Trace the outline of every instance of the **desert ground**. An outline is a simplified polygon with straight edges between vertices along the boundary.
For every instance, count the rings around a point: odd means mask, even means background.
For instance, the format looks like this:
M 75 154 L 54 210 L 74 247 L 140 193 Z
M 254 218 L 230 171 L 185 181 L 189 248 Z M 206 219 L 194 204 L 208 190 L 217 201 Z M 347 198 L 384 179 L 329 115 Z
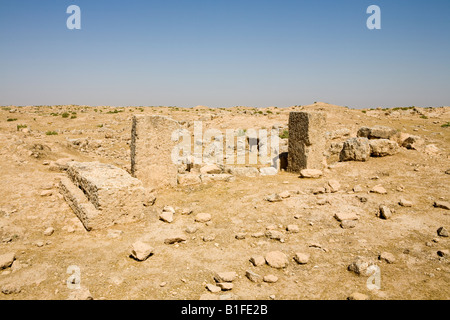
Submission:
M 204 299 L 259 300 L 349 299 L 421 299 L 446 300 L 450 298 L 450 266 L 449 262 L 450 198 L 450 107 L 370 109 L 360 110 L 321 102 L 306 106 L 258 109 L 247 107 L 219 108 L 47 106 L 2 107 L 0 113 L 0 299 L 107 299 L 193 300 Z M 111 164 L 129 172 L 132 115 L 163 115 L 174 119 L 187 126 L 200 119 L 210 128 L 227 129 L 261 129 L 280 128 L 282 148 L 286 148 L 289 113 L 294 111 L 320 111 L 326 114 L 327 121 L 322 133 L 327 137 L 326 163 L 319 178 L 300 178 L 299 174 L 285 171 L 266 176 L 236 176 L 232 180 L 161 188 L 156 190 L 151 204 L 144 207 L 144 217 L 138 221 L 118 224 L 104 229 L 87 231 L 59 191 L 59 180 L 66 175 L 65 168 L 69 160 Z M 342 142 L 357 136 L 359 128 L 385 126 L 422 139 L 422 145 L 412 150 L 400 145 L 396 154 L 360 161 L 340 161 L 333 148 L 342 148 Z M 152 255 L 140 262 L 130 257 L 132 245 L 138 241 L 151 245 Z M 71 275 L 69 266 L 76 266 L 80 269 L 81 289 L 71 289 L 67 282 Z M 366 285 L 373 275 L 365 271 L 372 264 L 379 269 L 379 287 L 374 289 Z M 159 219 L 163 209 L 169 206 L 175 210 L 172 223 Z M 282 266 L 267 262 L 269 252 L 282 253 Z M 350 225 L 343 224 L 336 218 L 341 214 L 352 214 Z M 206 223 L 195 221 L 199 213 L 209 213 L 212 219 Z M 167 245 L 167 237 L 174 234 L 182 235 L 182 240 Z M 384 219 L 379 215 L 382 204 L 391 210 L 389 217 Z M 232 279 L 214 280 L 223 273 L 235 273 Z M 279 195 L 276 201 L 267 201 L 268 195 Z

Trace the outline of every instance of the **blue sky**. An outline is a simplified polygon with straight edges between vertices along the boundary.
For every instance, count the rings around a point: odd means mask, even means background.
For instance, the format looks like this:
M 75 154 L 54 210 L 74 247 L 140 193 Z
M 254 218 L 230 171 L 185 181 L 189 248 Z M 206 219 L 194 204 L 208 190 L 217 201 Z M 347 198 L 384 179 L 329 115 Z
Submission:
M 320 101 L 357 108 L 371 107 L 424 106 L 450 105 L 450 0 L 417 1 L 413 0 L 310 0 L 306 1 L 296 0 L 131 0 L 127 1 L 105 0 L 0 0 L 0 105 L 48 105 L 61 104 L 135 106 L 157 106 L 161 105 L 187 107 L 206 105 L 211 107 L 252 106 L 257 107 L 302 105 Z M 81 30 L 67 30 L 67 7 L 73 3 L 81 8 Z M 381 8 L 381 30 L 367 30 L 367 7 L 373 3 Z

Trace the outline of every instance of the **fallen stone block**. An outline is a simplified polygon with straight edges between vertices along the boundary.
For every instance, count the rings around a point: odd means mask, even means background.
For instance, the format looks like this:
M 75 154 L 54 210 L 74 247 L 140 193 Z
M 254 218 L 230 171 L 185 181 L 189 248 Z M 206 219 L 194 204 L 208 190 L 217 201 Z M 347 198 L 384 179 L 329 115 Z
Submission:
M 383 157 L 393 155 L 399 152 L 399 146 L 397 142 L 385 139 L 378 139 L 374 140 L 370 140 L 371 156 L 376 157 Z
M 366 161 L 369 159 L 371 152 L 369 141 L 367 138 L 351 138 L 344 142 L 343 148 L 340 154 L 340 161 Z

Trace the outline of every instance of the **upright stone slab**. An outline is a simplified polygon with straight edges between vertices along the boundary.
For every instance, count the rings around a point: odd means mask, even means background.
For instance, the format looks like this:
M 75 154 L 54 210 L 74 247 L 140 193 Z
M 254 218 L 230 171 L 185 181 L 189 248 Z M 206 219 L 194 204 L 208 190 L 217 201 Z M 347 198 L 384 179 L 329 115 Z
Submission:
M 68 178 L 61 179 L 60 186 L 60 190 L 69 205 L 74 211 L 81 221 L 87 230 L 106 228 L 115 224 L 134 221 L 142 218 L 143 214 L 144 204 L 146 200 L 146 192 L 141 181 L 133 177 L 125 171 L 112 165 L 95 162 L 79 163 L 81 162 L 73 162 L 69 164 L 67 172 Z
M 138 115 L 133 117 L 132 123 L 131 156 L 131 174 L 143 182 L 144 186 L 149 189 L 154 189 L 169 186 L 177 186 L 177 181 L 178 165 L 172 161 L 172 151 L 178 142 L 172 140 L 172 133 L 177 130 L 181 130 L 181 125 L 176 121 L 167 117 L 161 116 L 142 116 Z
M 298 173 L 303 169 L 323 169 L 323 163 L 325 147 L 326 143 L 325 134 L 326 117 L 324 113 L 318 112 L 291 112 L 289 118 L 289 136 L 288 159 L 288 171 Z

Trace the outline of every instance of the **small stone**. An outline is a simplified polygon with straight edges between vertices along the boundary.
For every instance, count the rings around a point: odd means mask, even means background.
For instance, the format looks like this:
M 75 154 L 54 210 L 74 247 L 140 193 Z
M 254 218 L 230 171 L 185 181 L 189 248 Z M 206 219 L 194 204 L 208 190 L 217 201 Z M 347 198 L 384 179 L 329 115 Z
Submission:
M 294 260 L 299 264 L 307 264 L 309 262 L 310 256 L 309 254 L 301 253 L 296 253 L 294 257 Z
M 237 273 L 235 272 L 222 272 L 218 273 L 214 276 L 214 280 L 218 283 L 220 283 L 233 282 L 237 277 Z
M 288 225 L 286 229 L 288 232 L 295 233 L 299 233 L 300 231 L 299 227 L 297 226 L 299 225 Z
M 169 212 L 173 214 L 175 214 L 175 209 L 173 207 L 169 206 L 165 206 L 163 209 L 163 212 Z
M 0 255 L 0 270 L 6 269 L 12 265 L 15 259 L 15 254 L 14 252 L 10 252 L 2 255 Z
M 278 277 L 277 277 L 274 275 L 266 275 L 265 277 L 264 275 L 263 281 L 267 283 L 276 283 L 278 281 Z
M 450 210 L 450 204 L 449 202 L 441 201 L 437 201 L 434 203 L 434 207 L 443 209 Z
M 443 257 L 448 257 L 450 252 L 448 249 L 443 249 L 445 250 L 441 250 L 437 251 L 438 256 Z
M 369 296 L 366 295 L 358 292 L 355 292 L 351 294 L 347 299 L 348 300 L 370 300 Z
M 379 209 L 380 213 L 380 218 L 384 219 L 386 220 L 391 218 L 392 217 L 392 213 L 388 206 L 382 205 L 381 205 Z
M 265 233 L 263 232 L 255 232 L 257 233 L 253 233 L 251 236 L 254 238 L 260 238 L 265 236 Z
M 357 215 L 353 212 L 339 212 L 335 214 L 334 218 L 340 222 L 347 220 L 357 220 L 359 219 Z
M 275 295 L 271 295 L 268 297 L 272 300 L 275 300 L 276 298 L 276 296 Z
M 355 193 L 360 192 L 364 191 L 363 190 L 361 186 L 360 185 L 356 185 L 353 189 L 353 190 Z
M 215 240 L 216 236 L 215 234 L 208 234 L 210 235 L 206 235 L 202 237 L 202 240 L 205 242 L 211 242 Z
M 256 267 L 264 265 L 266 262 L 264 257 L 263 256 L 255 255 L 257 256 L 252 256 L 249 261 Z
M 355 261 L 351 264 L 348 267 L 348 271 L 352 271 L 358 275 L 364 274 L 368 268 L 369 266 L 369 262 L 364 259 L 360 257 L 356 257 Z
M 282 232 L 274 230 L 267 230 L 265 234 L 267 238 L 274 240 L 283 241 L 284 241 L 284 236 Z
M 411 201 L 406 200 L 402 198 L 401 200 L 400 198 L 399 204 L 400 206 L 405 207 L 412 207 L 412 205 L 413 205 Z
M 165 287 L 167 284 L 167 282 L 162 282 L 158 285 L 161 287 Z
M 326 189 L 323 187 L 319 187 L 314 189 L 313 189 L 312 193 L 315 195 L 319 194 L 323 194 L 326 193 Z
M 139 241 L 138 241 L 133 244 L 131 248 L 131 252 L 130 256 L 136 260 L 139 261 L 144 261 L 149 258 L 151 254 L 152 255 L 154 249 L 149 244 Z
M 335 193 L 339 191 L 340 189 L 340 183 L 336 180 L 329 180 L 328 183 L 328 185 L 330 188 L 331 193 Z
M 244 240 L 246 238 L 246 234 L 244 233 L 239 233 L 235 235 L 235 239 L 240 240 Z
M 217 293 L 221 292 L 221 288 L 220 287 L 213 284 L 207 284 L 206 287 L 209 291 L 213 293 Z
M 355 228 L 357 224 L 357 220 L 343 220 L 340 225 L 342 229 L 350 229 Z
M 281 199 L 280 195 L 276 194 L 272 194 L 268 195 L 263 199 L 269 202 L 280 202 L 282 201 L 282 197 Z
M 52 195 L 53 195 L 53 191 L 51 190 L 44 190 L 46 191 L 42 191 L 40 194 L 41 197 L 48 197 Z
M 300 177 L 303 178 L 320 178 L 323 174 L 324 173 L 320 170 L 316 169 L 304 169 L 300 171 Z
M 368 200 L 368 198 L 363 196 L 357 198 L 359 199 L 361 203 L 366 203 Z
M 35 245 L 38 247 L 43 247 L 45 245 L 44 241 L 40 240 L 39 240 L 35 242 Z
M 21 292 L 21 287 L 17 285 L 13 284 L 6 284 L 1 288 L 1 292 L 6 295 L 15 294 L 17 294 Z
M 289 198 L 290 196 L 290 192 L 288 191 L 284 191 L 280 193 L 279 192 L 279 196 L 283 199 Z
M 261 276 L 249 270 L 246 271 L 246 276 L 250 281 L 255 282 L 260 282 L 261 278 Z
M 174 219 L 173 217 L 173 213 L 171 212 L 164 212 L 160 214 L 159 219 L 167 223 L 172 223 Z
M 43 234 L 46 236 L 51 236 L 54 232 L 55 231 L 53 227 L 50 227 L 46 229 Z
M 387 192 L 385 188 L 380 185 L 376 185 L 378 186 L 374 186 L 370 191 L 372 193 L 383 194 L 387 194 Z
M 176 235 L 178 236 L 173 236 L 165 239 L 164 242 L 164 243 L 169 245 L 172 244 L 183 242 L 187 241 L 187 237 L 183 235 Z
M 189 208 L 184 208 L 186 209 L 182 209 L 181 214 L 184 215 L 191 215 L 193 212 L 193 210 Z
M 279 251 L 273 251 L 266 254 L 265 259 L 268 265 L 274 268 L 281 269 L 287 267 L 289 262 L 288 261 L 288 257 L 283 253 Z
M 380 254 L 379 259 L 380 260 L 387 262 L 388 264 L 392 264 L 395 263 L 395 259 L 396 260 L 393 254 L 386 252 L 384 252 Z
M 447 229 L 445 227 L 441 227 L 437 230 L 437 234 L 442 237 L 449 237 L 449 235 Z
M 212 218 L 210 214 L 206 213 L 200 213 L 196 215 L 195 220 L 197 222 L 204 223 L 210 221 Z
M 197 232 L 198 231 L 198 227 L 196 226 L 189 226 L 187 227 L 186 227 L 185 231 L 187 232 L 185 233 L 192 234 L 193 234 Z
M 223 291 L 229 291 L 233 289 L 234 285 L 231 283 L 217 283 L 217 286 Z

